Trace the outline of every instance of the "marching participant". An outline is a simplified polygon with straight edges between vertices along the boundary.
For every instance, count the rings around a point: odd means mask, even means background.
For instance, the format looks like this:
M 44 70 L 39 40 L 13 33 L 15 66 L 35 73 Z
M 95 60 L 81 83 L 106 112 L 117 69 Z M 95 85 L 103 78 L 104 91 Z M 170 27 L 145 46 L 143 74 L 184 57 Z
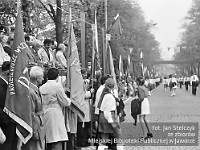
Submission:
M 195 74 L 191 76 L 190 80 L 190 84 L 192 87 L 192 93 L 195 97 L 196 94 L 196 92 L 198 85 L 199 79 L 196 74 Z

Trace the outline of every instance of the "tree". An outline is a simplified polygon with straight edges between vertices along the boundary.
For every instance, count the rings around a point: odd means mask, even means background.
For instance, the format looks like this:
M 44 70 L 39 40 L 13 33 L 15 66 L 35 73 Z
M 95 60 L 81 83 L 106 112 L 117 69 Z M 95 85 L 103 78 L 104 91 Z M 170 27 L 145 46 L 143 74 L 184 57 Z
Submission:
M 181 52 L 174 56 L 176 60 L 181 59 L 189 59 L 193 60 L 194 58 L 199 59 L 200 59 L 200 18 L 200 0 L 193 0 L 193 4 L 191 8 L 188 12 L 186 17 L 185 18 L 185 22 L 182 27 L 185 30 L 182 35 L 180 45 L 176 45 L 178 46 L 182 46 L 182 50 Z M 191 74 L 191 71 L 188 70 L 188 65 L 189 67 L 189 68 L 195 68 L 195 66 L 198 67 L 198 74 L 200 74 L 199 67 L 200 69 L 200 63 L 198 63 L 198 65 L 191 62 L 191 64 L 189 64 L 186 66 L 189 74 Z M 184 69 L 183 66 L 179 66 L 180 69 Z M 194 70 L 194 71 L 197 69 L 191 69 Z M 186 48 L 183 49 L 183 46 L 184 47 Z

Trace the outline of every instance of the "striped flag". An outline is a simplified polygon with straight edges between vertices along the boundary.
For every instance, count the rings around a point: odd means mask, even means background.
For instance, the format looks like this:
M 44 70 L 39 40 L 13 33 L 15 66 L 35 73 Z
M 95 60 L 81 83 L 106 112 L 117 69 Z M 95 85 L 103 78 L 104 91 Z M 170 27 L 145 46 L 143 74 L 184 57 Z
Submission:
M 11 64 L 10 69 L 10 73 L 8 85 L 7 97 L 6 99 L 4 111 L 17 123 L 17 126 L 16 133 L 23 143 L 26 143 L 32 136 L 33 129 L 32 128 L 32 111 L 31 102 L 29 99 L 29 83 L 28 68 L 27 53 L 28 47 L 25 42 L 24 35 L 22 20 L 20 4 L 19 0 L 18 2 L 17 11 L 17 17 L 15 27 L 14 40 L 12 52 Z

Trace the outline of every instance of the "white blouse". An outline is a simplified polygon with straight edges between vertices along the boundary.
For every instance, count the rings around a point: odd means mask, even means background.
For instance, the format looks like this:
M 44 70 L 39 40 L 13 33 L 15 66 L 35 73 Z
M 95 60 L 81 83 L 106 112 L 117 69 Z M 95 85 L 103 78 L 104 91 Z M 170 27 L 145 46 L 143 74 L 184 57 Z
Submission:
M 111 111 L 115 111 L 116 109 L 116 101 L 114 97 L 110 92 L 108 95 L 107 93 L 104 97 L 101 105 L 100 110 L 104 112 L 104 114 L 105 118 L 109 121 L 107 122 L 111 123 L 115 121 L 112 119 Z

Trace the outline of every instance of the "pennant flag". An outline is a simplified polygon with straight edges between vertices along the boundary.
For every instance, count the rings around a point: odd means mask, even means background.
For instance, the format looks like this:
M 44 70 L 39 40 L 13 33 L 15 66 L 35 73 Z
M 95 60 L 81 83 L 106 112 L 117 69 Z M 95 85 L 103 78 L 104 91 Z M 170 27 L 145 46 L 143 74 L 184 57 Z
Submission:
M 130 74 L 128 75 L 132 75 L 134 71 L 133 68 L 133 63 L 130 59 L 129 72 Z
M 27 53 L 28 47 L 25 42 L 24 35 L 22 20 L 21 13 L 20 3 L 18 0 L 17 13 L 17 17 L 15 27 L 14 39 L 12 57 L 11 59 L 10 74 L 9 78 L 7 95 L 5 105 L 4 111 L 17 123 L 17 126 L 16 133 L 23 143 L 26 143 L 32 136 L 32 106 L 31 102 L 29 99 L 29 80 L 27 64 L 28 65 L 27 57 Z
M 118 35 L 121 35 L 122 33 L 121 25 L 119 16 L 119 12 L 116 16 L 115 18 L 114 16 L 114 20 L 108 30 L 107 33 L 111 33 L 110 32 L 112 29 L 114 33 Z
M 128 66 L 129 66 L 131 62 L 130 55 L 128 55 Z
M 113 61 L 114 63 L 113 58 L 110 45 L 108 44 L 109 57 L 110 59 L 109 58 L 110 62 L 110 66 L 111 76 L 112 76 L 115 83 L 115 84 L 114 88 L 117 89 L 118 89 L 117 85 L 116 76 L 114 69 L 114 66 Z
M 99 48 L 98 41 L 98 34 L 97 25 L 96 10 L 95 12 L 95 24 L 93 26 L 93 51 L 94 49 L 93 55 L 94 53 L 94 57 L 95 61 L 94 59 L 95 64 L 94 62 L 95 68 L 94 66 L 95 69 L 95 71 L 94 74 L 97 70 L 98 72 L 101 71 L 100 60 L 99 55 L 99 51 L 98 46 Z
M 142 62 L 141 64 L 142 76 L 143 78 L 144 76 L 144 64 Z
M 73 26 L 71 23 L 70 28 L 69 44 L 68 63 L 68 73 L 67 78 L 68 84 L 70 91 L 70 97 L 72 101 L 71 105 L 76 109 L 78 114 L 77 114 L 83 121 L 84 115 L 85 117 L 84 111 L 82 107 L 84 100 L 85 94 L 83 76 L 82 78 L 80 63 L 79 58 L 78 51 L 76 43 L 76 40 L 73 28 Z
M 119 63 L 119 73 L 120 77 L 122 77 L 124 72 L 123 69 L 123 61 L 121 56 L 120 54 Z

